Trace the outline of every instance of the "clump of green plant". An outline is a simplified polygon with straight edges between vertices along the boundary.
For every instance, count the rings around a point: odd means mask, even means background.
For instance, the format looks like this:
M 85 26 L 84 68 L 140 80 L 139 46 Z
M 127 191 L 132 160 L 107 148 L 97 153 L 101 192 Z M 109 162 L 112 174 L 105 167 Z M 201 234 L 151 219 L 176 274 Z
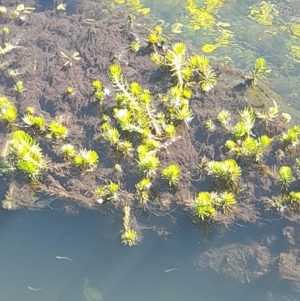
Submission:
M 286 190 L 291 182 L 292 182 L 293 178 L 293 174 L 292 169 L 290 166 L 281 166 L 279 169 L 279 180 L 282 187 L 282 188 Z
M 155 176 L 160 162 L 158 156 L 154 153 L 150 151 L 146 151 L 146 152 L 140 150 L 138 154 L 138 159 L 137 164 L 139 169 L 148 177 L 150 177 L 150 178 Z
M 209 59 L 205 56 L 194 55 L 190 56 L 186 55 L 187 50 L 186 45 L 181 42 L 173 44 L 171 49 L 168 50 L 166 54 L 162 55 L 157 52 L 151 53 L 151 58 L 153 62 L 161 66 L 169 67 L 171 71 L 173 76 L 176 77 L 178 86 L 182 91 L 193 82 L 197 82 L 200 86 L 202 91 L 207 92 L 211 90 L 216 84 L 216 75 L 214 71 L 211 67 L 209 63 Z
M 76 154 L 75 148 L 74 145 L 67 143 L 69 144 L 66 144 L 62 145 L 61 150 L 63 156 L 65 160 L 69 161 L 75 158 Z
M 230 112 L 225 110 L 220 112 L 217 117 L 222 126 L 228 131 L 230 131 L 232 135 L 232 139 L 228 139 L 225 144 L 232 154 L 243 157 L 251 157 L 255 158 L 255 161 L 260 161 L 263 156 L 264 152 L 271 143 L 271 139 L 266 135 L 262 135 L 256 138 L 252 131 L 255 125 L 256 120 L 255 115 L 254 109 L 251 107 L 246 107 L 239 112 L 240 116 L 240 121 L 233 125 L 231 123 L 231 117 Z M 273 119 L 274 115 L 270 113 L 267 118 L 266 120 L 270 120 Z M 270 107 L 270 112 L 273 110 Z
M 194 213 L 201 221 L 210 220 L 215 214 L 222 213 L 226 214 L 230 213 L 235 209 L 236 203 L 235 195 L 233 193 L 226 191 L 222 193 L 213 192 L 209 192 L 205 191 L 206 192 L 199 192 L 195 199 L 191 203 L 191 207 Z
M 44 131 L 45 129 L 45 120 L 43 116 L 38 116 L 34 115 L 34 109 L 29 108 L 28 110 L 27 108 L 27 112 L 22 118 L 23 122 L 27 125 L 31 127 L 34 127 L 41 131 Z
M 0 98 L 0 120 L 3 120 L 9 123 L 14 123 L 17 118 L 17 110 L 13 104 L 7 97 L 3 96 L 1 97 Z
M 281 135 L 281 140 L 285 149 L 291 151 L 292 151 L 298 148 L 299 144 L 299 139 L 298 137 L 300 133 L 300 126 L 298 125 L 294 125 Z
M 56 118 L 58 119 L 51 121 L 48 128 L 50 133 L 54 138 L 58 140 L 63 139 L 67 137 L 68 131 L 67 127 L 63 124 L 63 122 L 60 118 Z
M 164 49 L 166 38 L 162 36 L 162 34 L 163 30 L 161 26 L 157 25 L 154 30 L 155 31 L 151 31 L 148 37 L 148 47 L 156 51 L 158 47 L 159 48 Z
M 253 70 L 250 71 L 248 75 L 245 76 L 246 80 L 249 81 L 250 85 L 253 87 L 255 87 L 260 79 L 262 81 L 267 81 L 265 74 L 269 72 L 270 71 L 266 69 L 266 60 L 263 58 L 257 58 L 255 62 L 255 66 Z
M 125 205 L 123 209 L 124 214 L 123 223 L 124 230 L 122 235 L 121 238 L 123 244 L 130 246 L 136 245 L 138 241 L 138 237 L 137 233 L 131 226 L 131 210 L 129 206 L 127 205 Z
M 23 22 L 24 21 L 26 20 L 26 15 L 27 15 L 33 12 L 36 9 L 33 7 L 25 7 L 24 4 L 20 4 L 12 11 L 11 11 L 10 15 L 11 19 L 15 20 L 19 20 Z
M 105 201 L 120 201 L 120 189 L 119 184 L 118 184 L 114 182 L 110 181 L 110 183 L 106 185 L 104 185 L 95 189 L 94 193 L 97 198 L 97 202 L 101 204 Z
M 150 190 L 152 186 L 152 182 L 150 178 L 144 177 L 146 178 L 143 178 L 135 185 L 137 196 L 139 203 L 144 204 L 148 202 L 150 198 Z
M 267 123 L 272 122 L 278 117 L 279 111 L 279 107 L 275 101 L 273 101 L 274 105 L 274 106 L 268 108 L 268 110 L 264 112 L 256 112 L 256 116 L 262 120 L 265 124 L 269 124 Z M 287 122 L 290 121 L 291 117 L 289 114 L 283 113 L 282 114 L 282 119 Z
M 229 186 L 229 187 L 233 185 L 235 186 L 238 184 L 242 171 L 240 167 L 234 159 L 226 159 L 228 160 L 218 161 L 213 161 L 207 162 L 205 168 L 208 174 L 209 175 L 210 175 L 215 179 Z
M 12 133 L 12 137 L 10 141 L 11 150 L 13 157 L 13 159 L 16 163 L 17 168 L 21 171 L 28 175 L 31 179 L 35 179 L 41 174 L 42 170 L 46 168 L 46 163 L 41 149 L 36 141 L 28 134 L 22 130 L 17 130 Z
M 216 214 L 216 211 L 214 207 L 213 200 L 214 195 L 212 193 L 208 192 L 199 192 L 197 196 L 192 202 L 192 208 L 194 213 L 199 219 L 203 221 L 210 218 L 215 214 Z
M 171 164 L 165 168 L 162 172 L 162 177 L 167 181 L 170 186 L 175 185 L 178 183 L 180 175 L 180 169 L 178 165 L 174 164 Z
M 104 99 L 105 97 L 105 93 L 103 87 L 102 81 L 101 81 L 97 79 L 92 82 L 92 84 L 94 91 L 96 99 L 100 101 Z
M 82 149 L 75 155 L 74 160 L 76 165 L 80 168 L 86 170 L 92 170 L 96 167 L 99 160 L 99 157 L 96 151 L 92 150 Z
M 14 89 L 19 95 L 24 93 L 27 89 L 25 89 L 22 81 L 17 81 L 13 88 L 14 88 Z

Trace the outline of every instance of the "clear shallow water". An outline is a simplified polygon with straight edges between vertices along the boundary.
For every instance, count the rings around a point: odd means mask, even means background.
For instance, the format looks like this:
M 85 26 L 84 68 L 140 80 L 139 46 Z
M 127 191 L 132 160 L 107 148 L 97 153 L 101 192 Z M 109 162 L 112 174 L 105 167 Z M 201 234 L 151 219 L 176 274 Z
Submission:
M 264 236 L 275 235 L 278 239 L 272 246 L 271 254 L 275 257 L 281 252 L 286 251 L 288 247 L 282 236 L 281 229 L 290 223 L 283 221 L 265 222 L 260 227 L 250 226 L 235 228 L 222 235 L 216 230 L 210 241 L 205 241 L 191 221 L 189 215 L 179 215 L 178 224 L 171 227 L 172 235 L 160 237 L 154 232 L 145 230 L 145 239 L 139 246 L 130 248 L 121 246 L 118 222 L 110 223 L 114 215 L 83 211 L 76 215 L 66 215 L 58 211 L 49 209 L 42 211 L 31 212 L 27 211 L 8 212 L 0 211 L 0 276 L 0 300 L 6 301 L 23 299 L 24 301 L 47 300 L 84 300 L 84 282 L 87 277 L 90 281 L 90 286 L 103 294 L 103 300 L 159 300 L 236 301 L 243 300 L 248 301 L 289 300 L 282 297 L 286 295 L 291 296 L 296 300 L 300 298 L 299 293 L 294 291 L 289 281 L 279 279 L 278 270 L 275 264 L 268 274 L 249 284 L 241 284 L 238 279 L 231 280 L 226 274 L 218 274 L 209 269 L 201 271 L 197 265 L 199 256 L 212 248 L 221 248 L 232 243 L 249 244 L 254 241 L 260 243 Z M 231 24 L 239 24 L 237 21 L 253 25 L 247 18 L 248 4 L 235 2 L 238 11 L 244 11 Z M 161 220 L 155 221 L 150 224 L 170 225 L 171 221 L 166 222 Z M 247 66 L 237 59 L 231 64 L 242 67 Z M 73 260 L 57 259 L 56 256 L 67 257 Z M 177 17 L 172 15 L 172 21 L 176 21 Z M 219 20 L 227 21 L 224 15 Z M 122 219 L 121 215 L 117 217 L 121 223 Z M 46 7 L 51 7 L 48 0 Z
M 1 300 L 10 301 L 21 299 L 25 301 L 47 300 L 84 300 L 84 278 L 90 279 L 90 286 L 98 290 L 103 296 L 103 300 L 211 300 L 219 301 L 259 300 L 278 300 L 276 299 L 267 299 L 268 294 L 291 295 L 297 296 L 288 282 L 279 281 L 274 271 L 250 284 L 242 284 L 223 275 L 218 275 L 209 270 L 201 271 L 196 264 L 199 256 L 212 247 L 217 248 L 235 242 L 243 243 L 255 240 L 260 241 L 264 235 L 280 231 L 282 225 L 269 223 L 262 227 L 238 228 L 223 235 L 216 235 L 209 241 L 205 241 L 192 223 L 189 216 L 182 215 L 178 221 L 178 225 L 173 226 L 172 236 L 160 237 L 151 231 L 145 231 L 145 239 L 139 246 L 130 248 L 121 245 L 118 237 L 112 239 L 105 235 L 111 217 L 100 213 L 84 211 L 77 215 L 68 215 L 49 209 L 48 210 L 31 212 L 27 211 L 7 212 L 1 211 L 0 242 L 0 259 L 1 273 L 0 290 Z M 282 239 L 276 243 L 275 250 L 286 249 Z M 56 258 L 56 256 L 68 257 L 74 261 Z M 33 292 L 28 286 L 42 290 Z M 169 269 L 177 269 L 168 272 Z

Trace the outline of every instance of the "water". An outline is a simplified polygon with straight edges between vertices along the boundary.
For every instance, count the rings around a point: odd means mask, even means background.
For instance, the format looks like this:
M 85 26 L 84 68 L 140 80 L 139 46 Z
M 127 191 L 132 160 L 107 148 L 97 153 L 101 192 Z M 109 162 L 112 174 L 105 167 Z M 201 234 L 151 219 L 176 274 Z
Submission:
M 248 301 L 299 300 L 299 294 L 288 280 L 281 280 L 278 271 L 277 258 L 281 252 L 287 252 L 290 247 L 282 235 L 282 227 L 294 226 L 297 232 L 300 227 L 283 220 L 265 221 L 259 226 L 242 225 L 224 233 L 217 228 L 213 228 L 213 232 L 210 240 L 204 239 L 200 232 L 193 223 L 189 215 L 183 213 L 176 215 L 176 224 L 170 219 L 159 219 L 152 216 L 147 225 L 155 224 L 167 227 L 171 234 L 160 236 L 149 228 L 144 230 L 145 237 L 141 245 L 130 248 L 120 245 L 120 232 L 122 228 L 122 216 L 118 213 L 104 213 L 81 210 L 77 215 L 67 215 L 60 211 L 48 208 L 41 211 L 28 211 L 24 210 L 13 212 L 0 211 L 0 280 L 0 300 L 47 301 L 63 300 L 82 301 L 96 301 L 101 293 L 103 300 L 115 301 L 120 300 L 159 300 L 236 301 L 243 300 Z M 253 244 L 253 241 L 262 246 L 267 245 L 271 255 L 269 270 L 266 274 L 249 283 L 241 283 L 240 279 L 231 277 L 225 273 L 208 268 L 201 270 L 197 264 L 199 257 L 206 252 L 235 244 L 239 247 Z M 250 22 L 247 16 L 249 3 L 231 1 L 232 7 L 226 5 L 224 13 L 221 8 L 217 17 L 219 21 L 232 23 L 232 27 L 247 26 L 254 26 L 255 22 Z M 145 1 L 145 6 L 151 6 L 157 19 L 164 18 L 168 23 L 180 22 L 188 24 L 183 12 L 183 5 L 172 11 L 172 17 L 167 6 L 162 5 L 159 11 L 158 4 L 162 1 Z M 265 50 L 275 37 L 265 37 L 263 46 L 257 46 L 249 37 L 241 36 L 239 42 L 244 43 L 256 51 L 249 60 L 263 54 L 263 49 L 274 70 L 280 75 L 280 68 L 275 68 L 278 52 L 270 53 Z M 246 69 L 248 64 L 237 55 L 231 64 Z M 205 46 L 196 34 L 186 33 L 197 47 Z M 261 241 L 274 235 L 278 238 L 269 245 Z M 297 64 L 292 72 L 289 68 L 288 75 L 292 78 L 297 78 Z M 222 49 L 216 55 L 226 55 L 231 51 L 231 47 Z M 290 86 L 289 94 L 298 95 L 298 87 Z M 280 59 L 283 64 L 288 63 L 284 54 Z M 45 1 L 45 8 L 51 8 L 52 4 Z M 249 269 L 253 268 L 253 258 L 250 258 Z M 261 29 L 262 25 L 256 24 L 255 29 Z M 86 278 L 90 282 L 86 286 Z
M 295 295 L 289 282 L 279 281 L 273 272 L 250 284 L 239 284 L 239 279 L 229 279 L 225 274 L 218 275 L 208 270 L 201 271 L 196 263 L 200 255 L 212 248 L 219 248 L 232 243 L 249 243 L 254 240 L 260 241 L 265 235 L 279 230 L 279 224 L 275 222 L 275 226 L 268 223 L 260 229 L 259 235 L 255 227 L 233 229 L 224 235 L 217 235 L 210 241 L 205 241 L 188 216 L 183 214 L 179 216 L 170 236 L 161 237 L 149 230 L 145 232 L 145 239 L 140 245 L 132 248 L 122 246 L 118 238 L 106 237 L 105 233 L 112 217 L 108 215 L 84 210 L 77 215 L 67 215 L 55 210 L 19 211 L 11 213 L 1 211 L 0 249 L 1 279 L 0 286 L 1 300 L 12 301 L 21 298 L 25 301 L 40 300 L 48 301 L 59 300 L 84 300 L 84 279 L 88 277 L 91 286 L 101 292 L 104 300 L 203 300 L 223 301 L 228 300 L 267 300 L 268 292 L 277 293 L 281 295 Z M 56 256 L 67 257 L 73 260 L 57 259 Z M 274 282 L 281 288 L 273 287 Z M 33 291 L 29 287 L 42 290 Z

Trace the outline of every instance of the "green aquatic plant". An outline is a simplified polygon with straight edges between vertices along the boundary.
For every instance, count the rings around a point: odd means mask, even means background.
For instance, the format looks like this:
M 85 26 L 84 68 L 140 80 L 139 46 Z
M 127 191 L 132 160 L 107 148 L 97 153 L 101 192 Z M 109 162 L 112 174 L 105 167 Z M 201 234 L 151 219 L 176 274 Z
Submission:
M 178 165 L 174 164 L 171 164 L 165 168 L 162 172 L 162 177 L 167 181 L 170 186 L 176 185 L 178 183 L 180 176 L 180 169 Z
M 22 94 L 28 89 L 25 89 L 22 81 L 17 81 L 13 88 L 14 88 L 14 89 L 18 94 Z
M 271 143 L 271 139 L 267 136 L 266 135 L 262 135 L 262 136 L 256 139 L 252 137 L 246 137 L 245 139 L 241 140 L 237 140 L 237 142 L 236 142 L 232 140 L 227 140 L 225 144 L 230 151 L 232 153 L 233 153 L 238 156 L 245 157 L 254 157 L 256 162 L 260 161 L 263 156 L 263 154 L 266 149 L 270 144 Z
M 249 137 L 251 134 L 253 137 L 253 133 L 251 131 L 255 124 L 255 115 L 254 111 L 252 107 L 245 107 L 244 109 L 239 112 L 241 119 L 241 121 L 236 124 L 232 127 L 232 132 L 236 140 L 246 137 Z
M 2 28 L 2 34 L 5 35 L 9 34 L 9 28 L 6 26 Z
M 76 155 L 76 153 L 74 145 L 70 144 L 64 144 L 63 146 L 62 144 L 61 150 L 62 154 L 64 158 L 64 159 L 69 160 L 73 159 Z
M 92 84 L 94 91 L 96 99 L 100 101 L 104 99 L 106 95 L 105 91 L 104 90 L 102 81 L 97 79 L 92 82 Z
M 25 132 L 21 130 L 18 130 L 13 132 L 10 142 L 12 153 L 16 158 L 17 168 L 29 176 L 30 178 L 35 180 L 41 173 L 42 170 L 45 169 L 46 165 L 42 151 L 38 144 L 30 135 Z
M 131 210 L 129 206 L 127 205 L 125 205 L 123 209 L 124 214 L 123 221 L 123 225 L 124 229 L 123 233 L 121 237 L 122 243 L 129 246 L 133 246 L 133 245 L 137 244 L 137 232 L 133 229 L 131 227 Z
M 269 124 L 267 123 L 270 122 L 274 121 L 274 119 L 278 117 L 279 113 L 279 107 L 275 101 L 273 101 L 274 106 L 270 107 L 269 108 L 267 111 L 263 112 L 256 112 L 256 116 L 262 120 L 265 124 Z M 283 120 L 287 121 L 286 122 L 290 121 L 291 117 L 289 114 L 284 114 L 283 112 L 282 116 Z
M 162 125 L 158 122 L 155 109 L 153 108 L 151 96 L 149 90 L 143 90 L 139 84 L 140 83 L 134 82 L 128 84 L 123 76 L 121 68 L 119 64 L 114 64 L 109 67 L 109 74 L 113 85 L 118 92 L 115 99 L 119 107 L 114 109 L 114 116 L 118 121 L 123 131 L 135 132 L 141 135 L 147 130 L 150 134 L 153 130 L 157 136 L 161 136 L 163 132 Z
M 125 230 L 121 237 L 122 243 L 125 245 L 132 246 L 137 244 L 137 232 L 135 230 L 129 229 L 130 230 Z
M 200 78 L 199 82 L 198 83 L 200 86 L 202 91 L 207 92 L 208 92 L 213 89 L 216 84 L 216 74 L 212 68 L 209 64 L 209 60 L 208 58 L 204 56 L 200 56 L 198 62 L 198 67 L 196 70 Z
M 263 58 L 257 58 L 255 62 L 255 66 L 253 70 L 249 71 L 249 74 L 244 77 L 249 81 L 249 82 L 252 87 L 255 87 L 258 83 L 258 81 L 267 81 L 265 74 L 270 71 L 266 69 L 266 60 Z
M 81 149 L 78 154 L 74 157 L 75 164 L 79 167 L 86 170 L 92 170 L 96 167 L 99 160 L 99 157 L 97 153 L 93 150 Z
M 139 152 L 138 154 L 138 158 L 137 163 L 139 170 L 140 170 L 149 177 L 151 177 L 155 176 L 156 172 L 160 162 L 158 157 L 153 153 L 149 151 L 150 152 Z
M 226 191 L 218 195 L 217 201 L 217 205 L 222 209 L 223 213 L 227 214 L 232 212 L 236 206 L 236 200 L 235 196 L 232 192 L 228 192 Z
M 240 167 L 234 159 L 226 159 L 228 160 L 218 161 L 211 161 L 207 163 L 205 168 L 209 175 L 210 175 L 214 178 L 219 180 L 225 183 L 230 185 L 233 184 L 237 184 L 240 178 L 242 171 Z
M 152 183 L 150 179 L 148 178 L 144 178 L 138 182 L 135 186 L 139 202 L 143 204 L 147 202 L 149 199 L 149 191 L 152 185 Z
M 130 46 L 131 46 L 132 51 L 137 52 L 139 51 L 141 46 L 139 41 L 133 41 Z
M 0 98 L 0 120 L 3 120 L 9 123 L 13 123 L 17 118 L 17 110 L 13 104 L 7 97 L 3 96 L 1 97 Z
M 7 8 L 4 6 L 0 6 L 0 15 L 8 13 L 7 12 Z
M 283 133 L 281 136 L 281 140 L 285 149 L 287 150 L 291 150 L 296 149 L 299 145 L 299 141 L 298 136 L 300 133 L 300 127 L 299 125 L 295 125 L 288 129 L 287 132 Z
M 205 123 L 205 127 L 208 132 L 208 133 L 212 133 L 216 130 L 216 126 L 214 122 L 210 119 L 208 119 Z
M 74 89 L 73 88 L 69 86 L 66 91 L 67 95 L 74 95 Z
M 67 127 L 63 124 L 62 123 L 62 122 L 58 117 L 57 120 L 52 121 L 49 125 L 49 131 L 52 136 L 54 136 L 54 138 L 58 140 L 66 138 L 68 131 Z
M 109 200 L 118 201 L 119 199 L 119 185 L 113 182 L 112 182 L 108 185 L 107 186 L 107 199 Z
M 165 41 L 166 43 L 166 38 L 162 36 L 162 34 L 163 30 L 161 26 L 157 25 L 154 30 L 155 31 L 151 31 L 148 37 L 148 47 L 153 50 L 156 51 L 158 47 L 159 48 L 164 49 Z
M 213 200 L 215 196 L 214 193 L 206 192 L 199 192 L 197 196 L 192 202 L 191 204 L 194 214 L 202 221 L 206 220 L 210 218 L 215 214 L 216 214 L 216 209 L 215 209 L 213 204 Z
M 231 113 L 229 111 L 225 110 L 221 111 L 217 116 L 218 121 L 219 121 L 224 128 L 228 130 L 231 130 L 231 124 L 230 126 L 231 117 Z
M 94 80 L 92 83 L 92 87 L 93 87 L 95 92 L 101 89 L 102 89 L 103 86 L 102 81 L 97 79 L 98 80 Z
M 293 174 L 292 169 L 290 166 L 281 166 L 278 173 L 279 175 L 279 180 L 282 187 L 282 188 L 286 190 L 291 182 L 292 182 L 293 178 Z
M 23 121 L 26 125 L 37 128 L 38 130 L 43 131 L 45 128 L 45 120 L 43 116 L 35 116 L 31 113 L 26 113 L 22 118 Z

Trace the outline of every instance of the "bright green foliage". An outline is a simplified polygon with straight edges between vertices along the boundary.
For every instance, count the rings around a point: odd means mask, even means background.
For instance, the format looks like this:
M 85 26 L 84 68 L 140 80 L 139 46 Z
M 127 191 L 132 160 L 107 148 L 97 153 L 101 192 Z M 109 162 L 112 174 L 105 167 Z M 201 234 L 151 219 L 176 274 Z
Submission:
M 176 109 L 173 116 L 176 120 L 183 121 L 187 127 L 188 129 L 189 125 L 189 124 L 193 118 L 193 114 L 191 110 L 188 105 L 181 105 L 183 106 L 179 109 Z
M 102 126 L 103 133 L 105 138 L 108 140 L 111 145 L 117 147 L 119 145 L 120 141 L 120 135 L 119 131 L 115 128 L 112 128 L 108 123 L 104 123 Z
M 22 171 L 28 175 L 31 179 L 35 179 L 40 174 L 42 169 L 45 168 L 45 163 L 41 148 L 39 146 L 35 140 L 29 135 L 25 132 L 21 130 L 13 131 L 12 138 L 10 141 L 11 148 L 13 153 L 16 157 L 17 161 L 17 167 Z
M 202 91 L 207 92 L 208 92 L 213 89 L 213 88 L 216 84 L 216 74 L 213 69 L 209 66 L 208 67 L 199 71 L 200 77 L 201 75 L 201 81 L 200 79 L 199 84 L 200 86 Z
M 136 244 L 137 244 L 137 233 L 135 230 L 131 229 L 131 210 L 129 206 L 127 205 L 125 205 L 123 209 L 124 215 L 123 219 L 123 223 L 124 231 L 121 237 L 122 243 L 126 245 L 132 246 Z
M 21 81 L 17 81 L 15 85 L 14 86 L 14 90 L 19 94 L 21 94 L 25 92 L 26 90 L 23 85 L 23 82 Z
M 105 92 L 102 90 L 97 90 L 95 93 L 95 95 L 96 99 L 100 101 L 104 99 L 105 97 Z
M 61 148 L 62 154 L 64 158 L 68 160 L 74 158 L 76 154 L 74 145 L 70 144 L 64 144 Z
M 165 168 L 162 172 L 162 177 L 168 182 L 170 186 L 175 185 L 178 183 L 180 175 L 180 169 L 178 165 L 174 164 L 170 164 L 169 166 Z
M 38 128 L 41 131 L 43 131 L 45 126 L 45 120 L 43 116 L 35 116 L 29 113 L 26 113 L 22 119 L 27 125 Z
M 162 34 L 163 30 L 162 27 L 158 25 L 157 27 L 156 25 L 154 32 L 150 32 L 150 33 L 148 37 L 148 42 L 150 46 L 154 47 L 154 51 L 156 48 L 157 47 L 163 47 L 165 43 L 166 40 L 163 36 L 162 38 Z
M 74 92 L 73 88 L 72 87 L 68 87 L 66 92 L 67 92 L 68 95 L 72 95 Z
M 252 134 L 251 131 L 255 124 L 255 115 L 254 111 L 252 107 L 245 107 L 241 112 L 240 110 L 241 121 L 243 124 L 246 130 L 246 134 L 248 137 Z
M 230 182 L 236 184 L 238 181 L 241 175 L 241 169 L 237 163 L 234 159 L 226 159 L 228 160 L 220 161 L 211 161 L 207 163 L 206 169 L 209 175 L 213 176 L 215 178 L 225 182 L 226 183 Z
M 255 62 L 255 66 L 254 69 L 249 72 L 249 76 L 248 74 L 246 77 L 250 82 L 253 87 L 257 85 L 258 81 L 261 80 L 265 81 L 267 80 L 265 75 L 268 70 L 266 68 L 266 60 L 263 58 L 257 58 Z
M 49 131 L 57 140 L 66 138 L 67 134 L 68 134 L 68 130 L 66 126 L 62 124 L 59 120 L 53 120 L 49 125 Z
M 138 163 L 138 168 L 143 172 L 149 177 L 150 177 L 154 176 L 159 165 L 159 159 L 156 155 L 151 152 L 147 152 L 149 153 L 140 153 L 138 154 L 138 158 L 137 165 Z
M 300 207 L 300 192 L 298 191 L 293 191 L 289 193 L 289 197 L 288 204 L 290 207 L 292 211 L 298 211 Z
M 269 107 L 268 111 L 264 112 L 258 112 L 256 113 L 257 117 L 261 119 L 264 123 L 266 123 L 274 121 L 275 118 L 278 117 L 279 111 L 279 107 L 275 101 L 274 102 L 273 101 L 274 105 L 275 106 Z M 285 114 L 283 113 L 282 115 L 285 120 L 288 121 L 292 118 L 288 115 L 290 114 Z
M 135 132 L 142 135 L 145 130 L 155 131 L 156 135 L 161 136 L 163 132 L 162 127 L 157 120 L 156 113 L 152 106 L 152 101 L 149 90 L 143 90 L 137 82 L 135 82 L 128 84 L 124 78 L 122 72 L 120 65 L 116 64 L 112 64 L 109 68 L 109 73 L 111 81 L 115 88 L 118 92 L 115 99 L 120 108 L 114 108 L 114 116 L 119 123 L 123 131 Z
M 136 190 L 139 202 L 142 203 L 144 203 L 148 201 L 149 199 L 149 191 L 152 185 L 151 180 L 148 178 L 143 178 L 142 180 L 135 185 Z
M 239 156 L 250 157 L 254 157 L 256 161 L 260 161 L 263 155 L 264 150 L 270 145 L 271 141 L 271 140 L 268 136 L 264 135 L 262 135 L 262 136 L 257 139 L 256 139 L 252 137 L 247 137 L 243 140 L 238 140 L 240 141 L 236 142 L 232 140 L 227 140 L 226 143 L 227 148 L 233 153 L 234 153 Z
M 108 196 L 108 200 L 112 200 L 116 201 L 119 200 L 119 195 L 118 193 L 119 189 L 119 185 L 113 182 L 111 182 L 107 187 Z
M 79 154 L 76 155 L 74 159 L 77 166 L 81 168 L 91 170 L 95 168 L 99 160 L 99 156 L 98 155 L 94 150 L 89 150 L 84 149 L 80 150 Z
M 199 219 L 203 221 L 210 218 L 210 217 L 216 213 L 213 202 L 214 195 L 212 193 L 206 192 L 199 192 L 196 198 L 192 201 L 192 206 L 194 213 Z
M 13 104 L 9 99 L 4 96 L 0 97 L 0 119 L 4 120 L 9 123 L 11 123 L 15 121 L 17 117 L 17 110 Z
M 279 180 L 282 186 L 282 187 L 286 189 L 289 185 L 293 179 L 293 173 L 291 167 L 287 166 L 281 166 L 279 170 Z
M 176 134 L 176 129 L 174 125 L 172 124 L 166 124 L 163 129 L 166 137 L 168 139 L 174 138 Z
M 235 196 L 233 193 L 225 191 L 226 192 L 222 193 L 218 196 L 218 200 L 217 204 L 221 207 L 222 210 L 225 214 L 228 213 L 232 212 L 236 205 L 236 201 Z
M 294 148 L 298 147 L 299 143 L 298 135 L 300 134 L 300 126 L 298 125 L 290 128 L 287 132 L 282 134 L 281 139 L 282 142 L 285 148 L 289 150 L 296 149 Z
M 137 232 L 134 230 L 128 229 L 130 230 L 125 230 L 121 237 L 122 243 L 125 245 L 132 246 L 137 244 Z
M 202 56 L 194 55 L 189 57 L 186 53 L 187 49 L 185 44 L 181 42 L 173 44 L 172 48 L 167 51 L 166 55 L 163 56 L 157 53 L 152 53 L 151 58 L 153 62 L 159 65 L 165 66 L 169 67 L 171 71 L 173 76 L 177 78 L 178 84 L 178 88 L 183 92 L 186 87 L 191 81 L 194 76 L 196 81 L 200 86 L 202 91 L 207 92 L 211 90 L 215 86 L 216 82 L 216 75 L 212 68 L 211 68 L 209 64 L 209 60 L 206 56 Z
M 220 122 L 223 127 L 229 130 L 230 129 L 230 125 L 231 115 L 229 111 L 225 110 L 224 110 L 220 112 L 217 117 L 218 121 Z
M 127 140 L 123 140 L 125 141 L 120 141 L 117 148 L 124 156 L 125 157 L 131 157 L 133 156 L 133 152 L 134 150 L 133 146 L 131 142 Z
M 103 86 L 101 81 L 99 80 L 94 80 L 92 83 L 93 89 L 94 87 L 95 92 L 103 88 L 101 87 Z

